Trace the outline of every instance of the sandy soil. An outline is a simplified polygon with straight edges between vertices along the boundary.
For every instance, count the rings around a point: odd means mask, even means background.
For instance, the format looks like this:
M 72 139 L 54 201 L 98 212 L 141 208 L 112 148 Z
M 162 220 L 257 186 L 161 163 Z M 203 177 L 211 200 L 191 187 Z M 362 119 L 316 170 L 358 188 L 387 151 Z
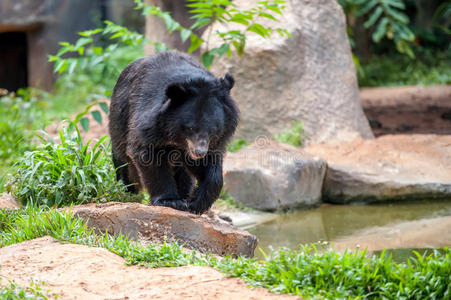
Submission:
M 0 209 L 10 208 L 13 209 L 19 208 L 19 205 L 14 198 L 14 197 L 7 193 L 0 193 Z
M 300 299 L 293 296 L 271 294 L 265 289 L 261 288 L 249 289 L 242 280 L 234 278 L 227 278 L 217 270 L 207 267 L 190 266 L 167 268 L 148 268 L 132 266 L 126 266 L 122 258 L 104 249 L 72 244 L 61 244 L 48 237 L 38 239 L 17 244 L 0 249 L 0 276 L 4 285 L 9 280 L 13 280 L 22 286 L 26 286 L 33 280 L 40 282 L 45 282 L 44 289 L 49 289 L 53 295 L 59 295 L 61 299 L 229 299 L 252 300 L 269 299 Z

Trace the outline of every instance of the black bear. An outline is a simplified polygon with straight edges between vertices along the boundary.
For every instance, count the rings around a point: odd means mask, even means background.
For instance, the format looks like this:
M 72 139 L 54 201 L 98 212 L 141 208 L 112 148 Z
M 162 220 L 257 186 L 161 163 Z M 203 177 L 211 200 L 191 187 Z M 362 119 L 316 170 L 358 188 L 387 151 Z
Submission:
M 145 187 L 149 193 L 153 204 L 201 214 L 208 210 L 219 195 L 223 184 L 222 165 L 227 143 L 235 131 L 238 121 L 238 108 L 229 93 L 234 84 L 234 78 L 228 73 L 223 78 L 218 79 L 188 55 L 174 51 L 170 51 L 139 59 L 133 62 L 122 71 L 116 84 L 112 96 L 109 117 L 109 129 L 111 137 L 113 161 L 117 171 L 117 178 L 128 185 L 128 191 L 134 193 Z

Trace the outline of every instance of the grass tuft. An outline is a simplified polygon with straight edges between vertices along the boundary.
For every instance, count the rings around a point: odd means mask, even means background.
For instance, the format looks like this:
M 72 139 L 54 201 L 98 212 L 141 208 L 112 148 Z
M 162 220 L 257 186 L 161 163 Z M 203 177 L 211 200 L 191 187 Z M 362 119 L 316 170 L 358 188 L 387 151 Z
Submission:
M 12 176 L 7 186 L 7 190 L 12 192 L 18 201 L 24 205 L 33 204 L 31 205 L 61 206 L 91 202 L 102 202 L 126 199 L 125 187 L 121 182 L 117 182 L 109 149 L 106 145 L 106 135 L 93 145 L 89 142 L 84 144 L 79 130 L 76 124 L 72 122 L 69 127 L 59 131 L 60 142 L 55 142 L 49 137 L 45 138 L 41 137 L 44 143 L 38 146 L 36 150 L 27 152 L 17 160 L 15 166 L 17 170 Z

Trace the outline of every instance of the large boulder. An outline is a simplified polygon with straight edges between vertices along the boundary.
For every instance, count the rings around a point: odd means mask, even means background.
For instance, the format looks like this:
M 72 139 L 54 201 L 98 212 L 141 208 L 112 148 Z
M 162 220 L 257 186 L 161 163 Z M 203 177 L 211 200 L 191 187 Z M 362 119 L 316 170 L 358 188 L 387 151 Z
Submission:
M 242 112 L 240 126 L 236 136 L 251 140 L 260 135 L 271 135 L 279 133 L 292 126 L 293 121 L 302 121 L 307 135 L 307 142 L 321 143 L 333 140 L 350 140 L 359 135 L 365 138 L 373 138 L 372 133 L 361 106 L 354 65 L 346 31 L 345 18 L 341 8 L 335 0 L 289 0 L 279 23 L 261 17 L 257 22 L 277 28 L 285 28 L 292 34 L 292 38 L 281 37 L 274 33 L 270 39 L 265 40 L 253 33 L 249 33 L 244 54 L 241 58 L 234 54 L 230 60 L 225 56 L 213 64 L 212 71 L 218 75 L 230 72 L 237 81 L 232 93 Z M 237 0 L 233 2 L 244 9 L 255 5 L 255 1 Z M 210 42 L 210 48 L 221 46 L 222 41 L 215 37 Z M 220 24 L 215 24 L 212 30 L 222 29 Z
M 321 199 L 321 191 L 326 168 L 325 161 L 304 152 L 298 148 L 274 142 L 267 142 L 260 144 L 261 140 L 235 153 L 229 153 L 226 157 L 224 164 L 224 182 L 226 191 L 237 201 L 249 207 L 261 210 L 270 211 L 313 206 L 318 205 Z
M 235 256 L 240 255 L 252 257 L 257 243 L 257 238 L 247 232 L 213 220 L 206 215 L 201 216 L 164 207 L 150 206 L 137 203 L 123 203 L 112 202 L 103 204 L 91 204 L 76 206 L 70 210 L 76 216 L 84 219 L 89 226 L 102 233 L 107 231 L 114 235 L 122 233 L 130 237 L 157 243 L 176 241 L 189 248 L 198 250 L 202 252 L 223 255 L 229 254 Z
M 385 135 L 372 140 L 359 139 L 352 142 L 323 145 L 310 145 L 305 150 L 310 153 L 321 157 L 327 161 L 328 166 L 323 187 L 323 196 L 327 201 L 335 203 L 366 202 L 377 202 L 389 200 L 414 199 L 451 199 L 451 136 L 429 135 Z

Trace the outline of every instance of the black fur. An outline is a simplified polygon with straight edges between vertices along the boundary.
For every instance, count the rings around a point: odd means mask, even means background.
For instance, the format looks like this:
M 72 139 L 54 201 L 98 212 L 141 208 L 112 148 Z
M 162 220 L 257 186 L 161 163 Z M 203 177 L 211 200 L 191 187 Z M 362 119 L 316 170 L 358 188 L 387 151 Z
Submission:
M 223 184 L 222 171 L 223 156 L 227 143 L 235 131 L 238 121 L 238 110 L 234 101 L 230 96 L 230 90 L 234 84 L 234 78 L 228 73 L 221 80 L 215 77 L 190 56 L 172 51 L 154 55 L 134 61 L 122 71 L 114 89 L 109 116 L 109 126 L 112 143 L 113 161 L 117 170 L 117 177 L 129 186 L 129 192 L 136 193 L 143 187 L 147 189 L 154 205 L 166 206 L 199 214 L 208 210 L 219 195 Z

